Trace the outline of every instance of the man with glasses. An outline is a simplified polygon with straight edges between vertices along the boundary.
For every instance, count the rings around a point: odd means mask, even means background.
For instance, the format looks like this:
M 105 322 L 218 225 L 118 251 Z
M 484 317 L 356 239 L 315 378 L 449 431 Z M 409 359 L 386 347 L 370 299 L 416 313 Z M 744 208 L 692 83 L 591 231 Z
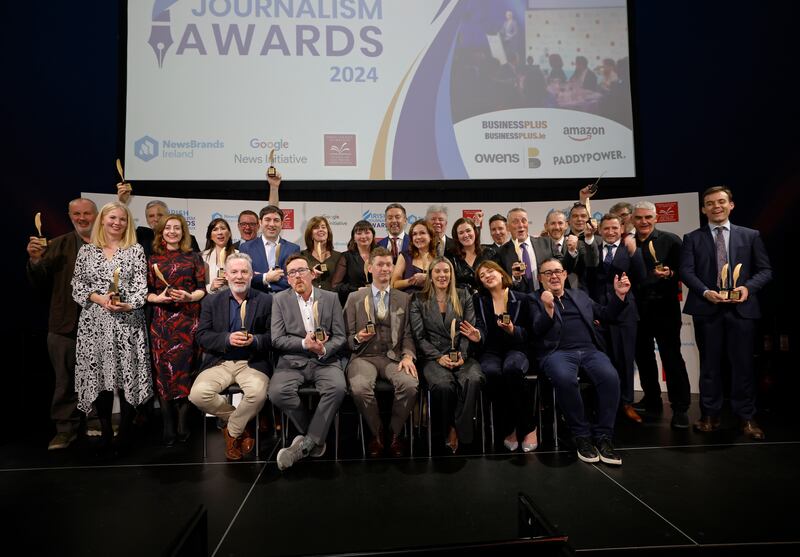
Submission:
M 259 233 L 259 216 L 254 211 L 248 210 L 244 210 L 239 214 L 237 224 L 241 239 L 232 244 L 237 250 L 241 244 L 257 237 Z M 266 176 L 269 187 L 269 192 L 268 205 L 279 207 L 279 189 L 282 178 L 280 172 L 276 172 L 275 176 L 271 177 L 267 174 Z
M 344 320 L 337 294 L 312 287 L 313 275 L 305 258 L 297 252 L 286 259 L 286 272 L 291 288 L 274 295 L 271 330 L 274 348 L 279 356 L 269 389 L 269 396 L 274 405 L 287 414 L 300 433 L 289 446 L 280 450 L 277 455 L 278 469 L 285 470 L 306 456 L 321 457 L 325 452 L 328 432 L 346 392 L 346 384 L 341 359 L 346 343 Z M 310 419 L 297 391 L 305 383 L 312 383 L 321 397 Z
M 630 203 L 622 201 L 615 204 L 609 209 L 609 213 L 618 217 L 622 226 L 623 234 L 623 238 L 630 234 L 634 234 L 635 230 L 632 218 L 633 209 L 633 205 Z
M 622 458 L 615 450 L 612 443 L 616 413 L 620 398 L 619 377 L 607 355 L 602 351 L 603 343 L 594 325 L 594 321 L 613 322 L 627 306 L 626 296 L 630 289 L 630 283 L 624 273 L 614 278 L 614 294 L 605 306 L 592 301 L 582 290 L 565 289 L 566 273 L 560 261 L 552 258 L 542 262 L 539 268 L 539 276 L 544 288 L 538 293 L 533 322 L 533 329 L 540 369 L 545 373 L 553 384 L 558 401 L 574 439 L 579 459 L 589 463 L 601 461 L 611 465 L 622 465 Z M 597 393 L 597 424 L 590 424 L 586 418 L 578 380 L 578 368 L 584 370 L 594 385 Z

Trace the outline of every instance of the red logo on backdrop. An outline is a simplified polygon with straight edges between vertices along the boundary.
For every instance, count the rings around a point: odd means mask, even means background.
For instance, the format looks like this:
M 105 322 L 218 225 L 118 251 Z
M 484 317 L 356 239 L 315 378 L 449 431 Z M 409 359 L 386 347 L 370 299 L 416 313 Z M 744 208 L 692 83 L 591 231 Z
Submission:
M 467 218 L 474 219 L 476 214 L 480 213 L 483 211 L 479 209 L 465 209 L 463 210 L 462 211 L 462 217 Z
M 294 209 L 289 209 L 285 208 L 281 210 L 284 212 L 284 217 L 282 225 L 282 230 L 294 230 Z
M 659 223 L 675 222 L 679 222 L 679 213 L 678 202 L 658 202 L 655 203 L 658 220 Z

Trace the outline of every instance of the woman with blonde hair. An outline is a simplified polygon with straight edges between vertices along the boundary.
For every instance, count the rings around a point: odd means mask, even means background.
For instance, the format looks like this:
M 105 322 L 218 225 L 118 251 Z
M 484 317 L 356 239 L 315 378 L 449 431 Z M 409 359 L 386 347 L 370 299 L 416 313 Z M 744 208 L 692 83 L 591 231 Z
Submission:
M 110 447 L 114 434 L 110 423 L 115 390 L 119 392 L 121 419 L 116 444 L 120 449 L 128 444 L 135 408 L 153 396 L 153 390 L 145 318 L 143 308 L 147 291 L 146 262 L 142 246 L 137 243 L 132 215 L 126 206 L 119 202 L 110 202 L 103 207 L 93 226 L 90 243 L 82 246 L 78 253 L 72 282 L 73 298 L 82 308 L 77 333 L 75 383 L 79 408 L 88 414 L 94 404 L 101 424 L 101 443 L 104 449 Z
M 473 420 L 477 398 L 485 379 L 477 361 L 469 355 L 470 342 L 466 334 L 476 330 L 472 297 L 466 290 L 456 288 L 453 266 L 447 258 L 439 257 L 432 261 L 429 275 L 421 292 L 415 295 L 410 308 L 410 322 L 418 350 L 418 355 L 424 362 L 422 369 L 431 394 L 431 407 L 436 413 L 432 418 L 450 451 L 455 454 L 460 443 L 472 443 L 474 435 Z

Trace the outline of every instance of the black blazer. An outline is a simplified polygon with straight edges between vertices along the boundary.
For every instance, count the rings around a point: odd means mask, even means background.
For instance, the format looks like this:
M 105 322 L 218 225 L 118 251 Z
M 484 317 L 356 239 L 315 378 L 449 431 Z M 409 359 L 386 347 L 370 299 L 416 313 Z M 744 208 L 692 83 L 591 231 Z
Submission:
M 481 351 L 504 355 L 508 350 L 517 350 L 527 354 L 530 350 L 527 343 L 532 322 L 532 300 L 529 295 L 509 289 L 508 312 L 512 322 L 515 326 L 513 336 L 507 333 L 499 328 L 496 323 L 497 319 L 494 310 L 491 296 L 487 292 L 473 297 L 476 319 L 475 327 L 480 330 L 481 338 L 479 345 Z
M 474 264 L 471 267 L 466 260 L 452 252 L 447 256 L 454 268 L 456 284 L 458 288 L 467 288 L 472 296 L 477 292 L 479 280 L 475 277 L 475 268 L 484 261 L 493 259 L 495 253 L 494 249 L 483 247 L 480 255 L 476 257 Z
M 230 311 L 230 290 L 210 296 L 205 296 L 202 303 L 200 320 L 196 334 L 196 341 L 205 351 L 201 371 L 218 364 L 232 347 L 228 344 Z M 248 293 L 246 311 L 245 326 L 254 337 L 254 341 L 248 348 L 250 352 L 248 363 L 252 368 L 267 374 L 272 370 L 269 361 L 271 341 L 270 331 L 272 296 L 251 288 Z
M 372 278 L 371 272 L 365 275 L 364 261 L 357 251 L 346 250 L 340 257 L 331 282 L 331 289 L 338 293 L 340 302 L 343 307 L 346 303 L 347 299 L 350 294 L 365 286 L 371 284 Z
M 464 289 L 458 289 L 459 301 L 462 307 L 462 318 L 457 318 L 452 304 L 448 303 L 443 321 L 443 319 L 434 295 L 427 301 L 418 293 L 414 295 L 410 309 L 410 319 L 412 331 L 418 350 L 418 355 L 429 361 L 433 361 L 446 354 L 451 350 L 451 342 L 450 329 L 452 320 L 457 319 L 456 338 L 456 349 L 462 352 L 463 358 L 467 357 L 470 341 L 458 332 L 458 321 L 466 321 L 475 325 L 475 313 L 471 294 Z
M 680 237 L 670 232 L 654 229 L 648 238 L 642 242 L 637 237 L 637 245 L 640 249 L 647 273 L 645 278 L 636 286 L 636 303 L 641 314 L 645 315 L 651 312 L 657 313 L 668 307 L 679 305 L 678 295 L 681 290 L 679 279 L 680 254 L 682 243 Z M 654 273 L 656 262 L 651 255 L 649 245 L 652 241 L 659 263 L 668 267 L 673 273 L 670 278 L 658 278 Z
M 633 322 L 638 321 L 638 313 L 634 298 L 633 291 L 645 279 L 646 271 L 640 248 L 636 250 L 631 256 L 621 239 L 617 248 L 616 248 L 611 266 L 607 270 L 603 262 L 603 243 L 598 236 L 589 249 L 595 249 L 598 255 L 599 261 L 597 266 L 587 268 L 586 276 L 587 290 L 590 297 L 595 301 L 603 305 L 609 304 L 616 296 L 613 285 L 615 276 L 626 273 L 633 287 L 626 297 L 627 308 L 619 318 L 621 322 Z
M 564 256 L 555 250 L 552 240 L 546 237 L 539 237 L 537 238 L 529 237 L 534 253 L 536 260 L 537 270 L 543 261 L 551 258 L 555 258 L 563 262 Z M 516 252 L 514 243 L 512 239 L 497 250 L 493 259 L 511 276 L 513 264 L 521 261 Z M 523 276 L 520 281 L 515 283 L 512 287 L 515 291 L 527 293 L 531 293 L 537 290 L 540 286 L 538 278 L 535 276 L 530 280 Z

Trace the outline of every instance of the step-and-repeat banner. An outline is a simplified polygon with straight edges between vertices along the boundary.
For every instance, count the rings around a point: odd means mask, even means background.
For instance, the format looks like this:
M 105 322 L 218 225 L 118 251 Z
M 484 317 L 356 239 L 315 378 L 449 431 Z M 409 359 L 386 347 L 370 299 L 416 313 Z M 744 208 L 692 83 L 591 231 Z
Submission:
M 308 220 L 314 216 L 324 216 L 331 225 L 335 249 L 345 251 L 353 225 L 360 220 L 367 220 L 375 227 L 378 238 L 385 236 L 384 212 L 386 203 L 285 202 L 280 204 L 285 216 L 282 237 L 303 246 L 303 236 Z M 133 195 L 129 205 L 138 226 L 146 226 L 145 207 L 150 200 L 160 199 L 166 203 L 171 211 L 184 215 L 201 248 L 205 247 L 207 226 L 215 217 L 228 220 L 235 241 L 239 239 L 237 224 L 239 212 L 249 209 L 258 213 L 266 203 L 228 199 L 224 200 L 144 197 Z M 555 202 L 485 203 L 444 203 L 450 225 L 461 216 L 471 216 L 478 211 L 484 212 L 484 225 L 481 235 L 481 243 L 491 243 L 488 227 L 488 218 L 497 213 L 505 215 L 510 208 L 518 206 L 527 210 L 530 222 L 530 233 L 537 236 L 543 227 L 547 213 L 553 209 L 568 211 L 575 200 Z M 682 236 L 699 226 L 698 193 L 676 194 L 624 199 L 632 203 L 646 199 L 656 205 L 658 213 L 658 228 Z M 683 315 L 682 353 L 686 363 L 693 392 L 698 392 L 699 360 L 691 317 Z M 424 218 L 430 204 L 414 203 L 402 203 L 407 211 L 409 224 Z M 598 199 L 591 202 L 593 216 L 598 219 L 614 204 L 623 199 Z M 94 200 L 100 206 L 117 198 L 115 194 L 83 193 L 84 197 Z M 662 390 L 666 392 L 666 385 L 662 374 Z M 637 375 L 636 388 L 640 389 Z M 684 286 L 683 299 L 687 294 Z

